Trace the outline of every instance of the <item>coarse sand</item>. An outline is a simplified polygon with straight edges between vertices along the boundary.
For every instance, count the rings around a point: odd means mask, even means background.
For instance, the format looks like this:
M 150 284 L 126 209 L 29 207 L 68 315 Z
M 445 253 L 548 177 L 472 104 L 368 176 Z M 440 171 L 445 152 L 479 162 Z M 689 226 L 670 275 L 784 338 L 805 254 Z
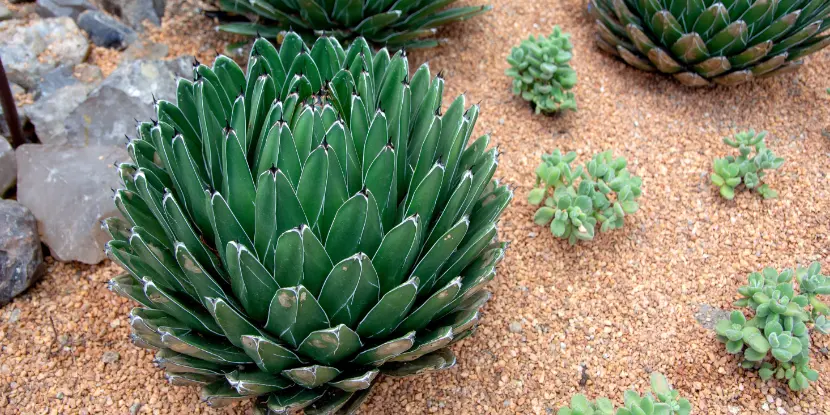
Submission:
M 409 52 L 412 68 L 428 59 L 433 73 L 443 70 L 446 80 L 445 100 L 465 92 L 469 103 L 482 102 L 477 133 L 490 133 L 502 153 L 497 177 L 514 187 L 516 198 L 500 223 L 501 237 L 512 244 L 490 288 L 494 293 L 477 334 L 454 347 L 459 357 L 457 367 L 440 373 L 405 379 L 381 379 L 360 413 L 365 414 L 553 414 L 576 393 L 608 397 L 620 405 L 624 389 L 647 390 L 649 371 L 662 371 L 699 414 L 830 414 L 830 381 L 829 336 L 813 335 L 812 365 L 821 375 L 803 394 L 791 393 L 783 383 L 761 381 L 755 372 L 739 369 L 738 362 L 694 317 L 703 304 L 729 310 L 748 273 L 769 266 L 784 268 L 819 261 L 830 271 L 830 180 L 826 177 L 830 167 L 830 101 L 825 90 L 830 84 L 830 48 L 812 56 L 798 73 L 731 88 L 687 89 L 667 78 L 638 71 L 600 52 L 593 44 L 594 28 L 585 11 L 584 0 L 548 1 L 494 0 L 494 11 L 440 32 L 452 41 L 437 49 Z M 169 386 L 152 363 L 152 353 L 130 345 L 126 315 L 133 305 L 106 290 L 105 282 L 120 271 L 108 262 L 95 267 L 49 262 L 49 272 L 39 284 L 0 310 L 0 414 L 133 414 L 248 413 L 249 403 L 213 411 L 199 402 L 196 389 Z M 532 222 L 534 208 L 526 202 L 540 154 L 557 149 L 579 153 L 578 163 L 607 148 L 628 159 L 630 170 L 644 179 L 640 211 L 627 217 L 625 227 L 572 247 Z M 531 34 L 548 34 L 556 23 L 572 34 L 579 82 L 575 90 L 579 111 L 551 117 L 534 115 L 527 103 L 511 95 L 505 59 L 510 47 Z M 729 153 L 721 138 L 747 128 L 769 131 L 768 146 L 787 160 L 781 169 L 768 175 L 768 183 L 780 192 L 779 200 L 763 201 L 756 193 L 741 193 L 731 202 L 721 199 L 708 180 L 712 159 Z M 169 44 L 171 56 L 190 54 L 207 63 L 235 36 L 216 33 L 192 0 L 169 0 L 164 27 L 148 32 L 151 39 Z

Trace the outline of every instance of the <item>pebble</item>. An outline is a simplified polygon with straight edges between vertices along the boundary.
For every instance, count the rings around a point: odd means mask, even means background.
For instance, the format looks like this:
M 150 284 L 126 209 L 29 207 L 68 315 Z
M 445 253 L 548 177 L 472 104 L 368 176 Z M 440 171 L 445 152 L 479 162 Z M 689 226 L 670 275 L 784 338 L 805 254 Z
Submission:
M 121 355 L 117 352 L 111 351 L 106 351 L 102 356 L 102 362 L 106 364 L 110 364 L 115 362 L 119 360 Z
M 509 324 L 509 331 L 513 333 L 521 333 L 522 331 L 522 326 L 521 322 L 518 321 L 514 321 Z

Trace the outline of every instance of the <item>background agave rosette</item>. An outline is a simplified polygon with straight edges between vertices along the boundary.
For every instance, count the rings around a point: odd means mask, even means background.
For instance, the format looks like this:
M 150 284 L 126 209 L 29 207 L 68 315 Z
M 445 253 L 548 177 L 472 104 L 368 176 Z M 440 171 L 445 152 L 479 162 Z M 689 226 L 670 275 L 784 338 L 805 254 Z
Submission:
M 297 34 L 289 33 L 279 50 L 261 37 L 254 42 L 246 74 L 230 59 L 220 55 L 212 66 L 194 65 L 195 81 L 179 80 L 177 104 L 160 100 L 156 105 L 158 121 L 141 124 L 127 148 L 134 162 L 117 166 L 124 187 L 116 192 L 114 201 L 127 220 L 109 218 L 104 225 L 114 239 L 107 246 L 108 255 L 130 272 L 112 280 L 111 289 L 142 304 L 131 312 L 132 339 L 137 345 L 159 350 L 156 360 L 174 384 L 202 385 L 202 398 L 212 406 L 257 396 L 260 406 L 278 414 L 304 408 L 308 414 L 356 410 L 379 373 L 402 376 L 451 367 L 456 357 L 445 347 L 471 334 L 478 324 L 481 307 L 491 296 L 484 288 L 506 248 L 496 240 L 496 221 L 513 196 L 511 190 L 492 179 L 498 158 L 486 135 L 468 145 L 479 110 L 477 105 L 465 110 L 465 96 L 459 96 L 441 113 L 444 79 L 431 77 L 425 64 L 410 77 L 405 56 L 400 52 L 391 57 L 384 48 L 374 55 L 362 38 L 344 50 L 333 37 L 320 37 L 309 49 Z
M 600 47 L 639 69 L 670 74 L 686 86 L 704 86 L 713 83 L 732 85 L 795 70 L 804 62 L 800 59 L 830 44 L 830 37 L 824 33 L 830 24 L 830 1 L 826 0 L 615 0 L 590 0 L 589 9 L 597 24 L 598 31 L 597 42 Z
M 258 34 L 275 38 L 282 32 L 290 29 L 296 31 L 307 40 L 325 34 L 349 41 L 359 36 L 375 45 L 388 47 L 392 49 L 438 46 L 438 40 L 434 38 L 437 28 L 450 23 L 468 19 L 493 9 L 489 5 L 449 7 L 458 0 L 354 0 L 345 1 L 323 0 L 270 0 L 266 1 L 244 0 L 219 0 L 220 8 L 225 11 L 244 14 L 255 18 L 255 22 L 242 22 L 230 23 L 219 26 L 220 30 L 251 36 Z

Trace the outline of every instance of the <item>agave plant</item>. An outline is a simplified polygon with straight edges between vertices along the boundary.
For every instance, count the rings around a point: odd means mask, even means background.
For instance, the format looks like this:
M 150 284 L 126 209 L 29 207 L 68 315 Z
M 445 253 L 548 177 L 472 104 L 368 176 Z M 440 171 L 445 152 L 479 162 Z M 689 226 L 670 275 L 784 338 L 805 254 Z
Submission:
M 446 347 L 473 333 L 490 293 L 484 289 L 506 248 L 496 240 L 496 221 L 513 196 L 510 190 L 493 179 L 498 157 L 485 135 L 467 147 L 480 107 L 466 108 L 463 94 L 440 113 L 444 81 L 423 64 L 410 78 L 406 59 L 400 52 L 391 57 L 385 49 L 373 54 L 365 40 L 358 39 L 345 51 L 333 37 L 322 37 L 309 49 L 297 34 L 289 33 L 278 50 L 262 37 L 254 41 L 246 73 L 227 57 L 219 56 L 211 67 L 199 64 L 194 67 L 195 81 L 178 80 L 177 103 L 158 101 L 156 107 L 158 121 L 140 123 L 128 149 L 133 161 L 117 166 L 124 188 L 116 191 L 114 201 L 126 220 L 111 217 L 104 224 L 111 237 L 106 253 L 129 272 L 110 281 L 111 289 L 141 304 L 130 313 L 133 343 L 157 351 L 156 361 L 173 384 L 202 385 L 202 399 L 212 406 L 256 396 L 259 407 L 281 414 L 304 408 L 307 413 L 351 412 L 359 406 L 378 375 L 404 376 L 453 366 L 456 357 Z
M 802 65 L 802 58 L 821 49 L 830 44 L 830 38 L 823 33 L 830 23 L 830 1 L 826 0 L 635 0 L 590 0 L 589 9 L 596 22 L 598 30 L 597 43 L 603 49 L 639 69 L 670 74 L 686 86 L 704 86 L 712 83 L 732 85 L 791 71 Z
M 371 43 L 393 49 L 438 46 L 438 40 L 430 37 L 436 33 L 438 27 L 454 22 L 468 19 L 491 10 L 492 5 L 445 8 L 457 0 L 360 0 L 346 1 L 324 0 L 219 0 L 220 8 L 225 11 L 258 17 L 255 22 L 239 22 L 219 25 L 220 30 L 249 36 L 259 34 L 269 37 L 277 37 L 290 28 L 309 40 L 324 33 L 348 41 L 360 36 Z

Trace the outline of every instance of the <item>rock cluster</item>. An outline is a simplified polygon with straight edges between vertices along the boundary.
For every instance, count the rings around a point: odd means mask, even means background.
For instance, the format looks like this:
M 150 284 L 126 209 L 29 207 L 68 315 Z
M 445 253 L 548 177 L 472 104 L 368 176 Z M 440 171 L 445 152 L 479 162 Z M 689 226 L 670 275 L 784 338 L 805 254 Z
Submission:
M 31 143 L 12 148 L 9 128 L 0 109 L 0 199 L 0 248 L 0 306 L 24 291 L 39 277 L 44 266 L 42 244 L 48 246 L 48 254 L 60 261 L 77 261 L 94 265 L 105 258 L 103 247 L 108 238 L 99 226 L 102 219 L 119 214 L 112 201 L 111 188 L 119 187 L 113 164 L 129 160 L 125 148 L 125 135 L 135 134 L 135 118 L 148 119 L 153 113 L 153 98 L 174 100 L 177 78 L 192 76 L 191 57 L 166 60 L 167 48 L 141 37 L 146 25 L 160 25 L 165 6 L 165 0 L 37 0 L 26 14 L 12 13 L 0 2 L 0 54 L 17 101 L 19 117 L 25 125 Z M 86 62 L 92 45 L 125 51 L 116 70 L 105 78 L 100 67 Z

